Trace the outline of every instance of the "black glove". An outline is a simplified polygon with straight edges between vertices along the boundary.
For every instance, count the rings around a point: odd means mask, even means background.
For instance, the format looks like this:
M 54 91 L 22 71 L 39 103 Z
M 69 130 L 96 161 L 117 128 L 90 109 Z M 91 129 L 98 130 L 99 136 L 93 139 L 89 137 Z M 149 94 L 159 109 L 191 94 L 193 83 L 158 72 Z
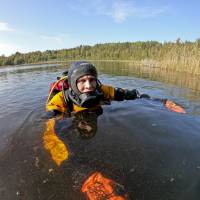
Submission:
M 150 99 L 151 97 L 147 94 L 141 94 L 139 98 L 143 98 Z
M 140 98 L 140 94 L 138 90 L 134 89 L 132 90 L 125 90 L 125 94 L 124 99 L 127 100 L 133 100 L 137 98 Z

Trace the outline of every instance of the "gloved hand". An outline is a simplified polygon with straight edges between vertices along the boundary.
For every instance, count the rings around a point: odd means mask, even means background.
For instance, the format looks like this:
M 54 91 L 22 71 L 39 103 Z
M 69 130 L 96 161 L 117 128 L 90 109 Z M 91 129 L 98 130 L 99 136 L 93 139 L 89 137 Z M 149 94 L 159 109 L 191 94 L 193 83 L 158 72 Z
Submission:
M 125 90 L 125 92 L 124 99 L 127 100 L 133 100 L 137 98 L 140 98 L 140 94 L 138 90 L 134 89 L 132 90 Z
M 151 97 L 147 94 L 141 94 L 139 98 L 143 98 L 150 99 Z

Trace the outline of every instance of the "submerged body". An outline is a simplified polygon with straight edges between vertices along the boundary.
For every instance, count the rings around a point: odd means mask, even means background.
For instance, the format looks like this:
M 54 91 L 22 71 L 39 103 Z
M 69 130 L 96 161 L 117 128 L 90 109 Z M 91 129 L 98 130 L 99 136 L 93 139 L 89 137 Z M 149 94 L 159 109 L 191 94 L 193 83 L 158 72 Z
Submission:
M 73 64 L 72 64 L 67 77 L 63 83 L 62 91 L 57 93 L 48 100 L 46 107 L 47 113 L 50 113 L 50 117 L 57 115 L 61 116 L 66 113 L 70 114 L 73 113 L 75 114 L 72 120 L 72 126 L 67 128 L 76 129 L 81 139 L 90 139 L 96 134 L 97 128 L 97 117 L 102 114 L 103 110 L 101 108 L 101 104 L 110 104 L 114 100 L 119 101 L 135 99 L 139 97 L 139 92 L 135 90 L 130 91 L 119 88 L 115 88 L 111 86 L 101 84 L 97 77 L 97 72 L 95 67 L 91 64 L 87 62 L 78 62 Z M 86 196 L 87 199 L 92 200 L 102 199 L 123 200 L 127 199 L 127 196 L 123 187 L 113 181 L 106 178 L 99 172 L 95 172 L 93 176 L 89 176 L 87 181 L 82 185 L 82 191 Z M 67 160 L 70 154 L 68 147 L 59 137 L 70 131 L 62 129 L 60 134 L 56 129 L 57 124 L 59 124 L 60 117 L 50 119 L 47 123 L 47 127 L 43 137 L 46 150 L 50 153 L 52 158 L 59 167 L 65 160 Z M 67 81 L 68 88 L 64 88 L 64 83 Z M 123 190 L 123 194 L 118 192 L 119 188 Z M 57 151 L 60 149 L 60 153 Z M 97 176 L 99 180 L 96 180 Z M 93 191 L 91 192 L 91 187 Z

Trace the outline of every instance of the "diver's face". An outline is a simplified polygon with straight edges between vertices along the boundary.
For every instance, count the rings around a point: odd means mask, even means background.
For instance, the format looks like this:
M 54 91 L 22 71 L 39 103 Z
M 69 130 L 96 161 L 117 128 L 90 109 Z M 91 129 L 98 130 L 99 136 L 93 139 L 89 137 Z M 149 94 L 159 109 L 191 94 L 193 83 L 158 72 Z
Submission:
M 82 93 L 92 92 L 96 90 L 97 82 L 96 78 L 94 76 L 90 75 L 85 75 L 81 77 L 77 80 L 77 86 L 78 90 Z

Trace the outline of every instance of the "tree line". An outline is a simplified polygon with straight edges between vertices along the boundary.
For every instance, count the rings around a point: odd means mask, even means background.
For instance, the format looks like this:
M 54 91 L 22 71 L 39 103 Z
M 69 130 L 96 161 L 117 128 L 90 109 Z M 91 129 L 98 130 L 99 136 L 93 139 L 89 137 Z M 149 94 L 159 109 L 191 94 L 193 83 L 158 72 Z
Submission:
M 181 71 L 187 72 L 195 74 L 200 74 L 200 39 L 198 39 L 194 42 L 187 41 L 183 42 L 179 39 L 174 42 L 166 42 L 162 43 L 155 41 L 151 41 L 141 42 L 143 41 L 133 42 L 113 43 L 97 44 L 93 46 L 85 45 L 81 45 L 75 48 L 56 50 L 47 50 L 43 52 L 39 51 L 32 52 L 28 53 L 23 53 L 17 52 L 9 57 L 3 56 L 5 55 L 0 56 L 0 66 L 11 65 L 30 64 L 35 63 L 54 62 L 85 59 L 90 60 L 118 60 L 122 61 L 124 60 L 151 66 L 157 66 L 166 69 Z

